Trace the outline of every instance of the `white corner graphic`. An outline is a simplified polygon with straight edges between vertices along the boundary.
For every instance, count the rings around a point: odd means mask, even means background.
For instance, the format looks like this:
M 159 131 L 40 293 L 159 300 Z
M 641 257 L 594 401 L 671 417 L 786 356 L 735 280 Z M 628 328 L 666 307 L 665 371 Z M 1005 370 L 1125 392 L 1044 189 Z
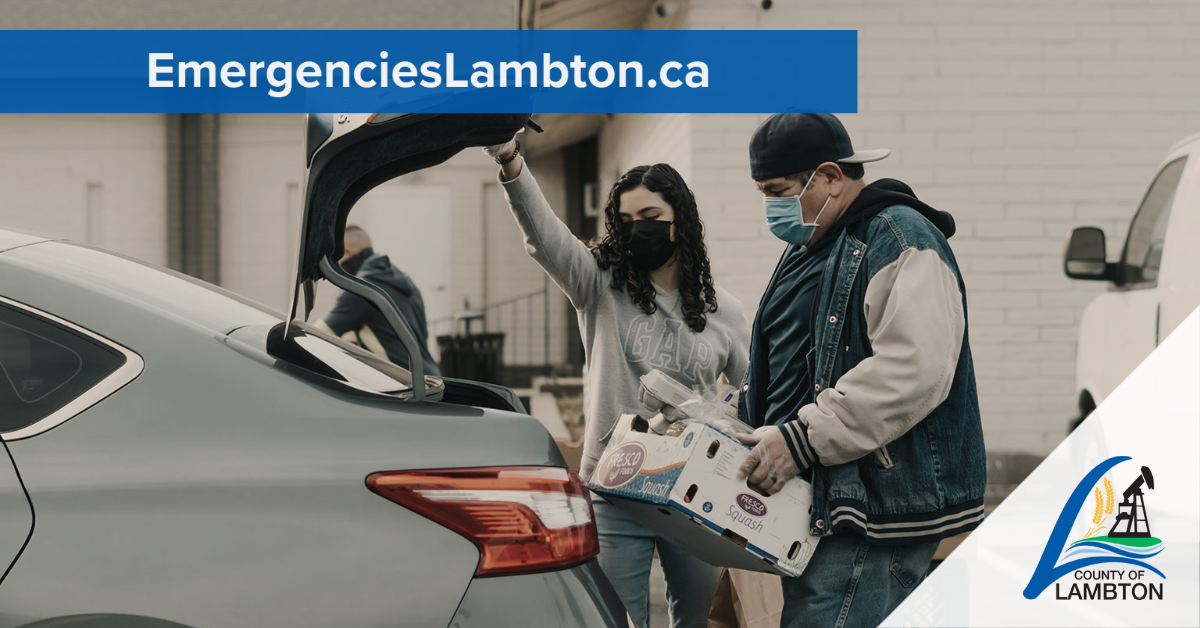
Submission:
M 1200 502 L 1197 498 L 1200 468 L 1200 312 L 1195 310 L 930 576 L 882 625 L 893 626 L 1194 626 L 1200 624 Z

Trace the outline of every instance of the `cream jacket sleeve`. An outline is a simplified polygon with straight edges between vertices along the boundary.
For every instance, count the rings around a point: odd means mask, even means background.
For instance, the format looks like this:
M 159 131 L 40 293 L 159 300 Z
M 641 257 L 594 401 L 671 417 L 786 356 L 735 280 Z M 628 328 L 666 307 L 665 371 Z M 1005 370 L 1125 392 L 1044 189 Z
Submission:
M 841 376 L 835 385 L 819 392 L 814 402 L 799 409 L 798 418 L 807 430 L 794 429 L 802 452 L 813 453 L 822 464 L 830 466 L 856 460 L 879 449 L 906 433 L 948 397 L 965 334 L 965 318 L 963 300 L 955 273 L 935 251 L 908 248 L 891 264 L 879 270 L 869 281 L 864 299 L 864 313 L 872 354 Z

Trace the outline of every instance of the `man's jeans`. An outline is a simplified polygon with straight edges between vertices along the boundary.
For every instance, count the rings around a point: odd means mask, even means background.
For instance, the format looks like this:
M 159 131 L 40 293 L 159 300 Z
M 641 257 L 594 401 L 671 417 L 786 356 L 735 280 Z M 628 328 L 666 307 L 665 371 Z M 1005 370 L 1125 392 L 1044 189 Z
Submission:
M 654 551 L 657 548 L 666 583 L 666 593 L 672 628 L 705 628 L 722 569 L 707 564 L 661 538 L 594 493 L 592 496 L 600 543 L 599 564 L 621 599 L 634 622 L 641 628 L 649 627 L 649 579 Z
M 912 591 L 924 578 L 937 547 L 937 542 L 892 547 L 871 545 L 860 537 L 849 534 L 835 534 L 821 539 L 809 564 L 798 578 L 782 578 L 785 604 L 781 622 L 781 628 L 827 628 L 858 627 L 873 628 L 881 623 Z

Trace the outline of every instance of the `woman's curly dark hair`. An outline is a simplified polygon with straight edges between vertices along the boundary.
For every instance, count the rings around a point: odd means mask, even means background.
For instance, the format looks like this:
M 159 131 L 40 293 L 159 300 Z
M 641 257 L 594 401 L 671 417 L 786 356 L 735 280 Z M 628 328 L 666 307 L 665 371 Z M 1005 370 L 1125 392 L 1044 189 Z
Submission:
M 628 291 L 634 304 L 647 314 L 656 312 L 655 290 L 648 272 L 636 269 L 621 237 L 619 206 L 621 194 L 640 186 L 659 194 L 673 208 L 677 264 L 679 269 L 683 313 L 691 330 L 698 333 L 706 328 L 706 312 L 717 312 L 717 301 L 707 253 L 703 238 L 703 229 L 694 195 L 679 173 L 669 164 L 635 166 L 620 177 L 610 190 L 605 208 L 606 236 L 588 243 L 601 269 L 612 269 L 611 289 Z

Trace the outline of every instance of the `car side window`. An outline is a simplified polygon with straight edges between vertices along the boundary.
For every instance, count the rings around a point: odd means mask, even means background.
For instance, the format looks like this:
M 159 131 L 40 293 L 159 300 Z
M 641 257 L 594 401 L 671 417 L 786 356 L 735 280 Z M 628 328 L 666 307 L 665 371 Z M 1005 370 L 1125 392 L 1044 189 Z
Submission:
M 1163 251 L 1167 225 L 1175 195 L 1187 158 L 1180 158 L 1166 165 L 1160 172 L 1151 186 L 1131 224 L 1120 264 L 1119 285 L 1125 289 L 1143 289 L 1156 287 Z
M 14 431 L 28 426 L 50 415 L 95 386 L 123 365 L 127 359 L 122 353 L 55 323 L 26 312 L 0 304 L 0 416 L 0 433 Z

